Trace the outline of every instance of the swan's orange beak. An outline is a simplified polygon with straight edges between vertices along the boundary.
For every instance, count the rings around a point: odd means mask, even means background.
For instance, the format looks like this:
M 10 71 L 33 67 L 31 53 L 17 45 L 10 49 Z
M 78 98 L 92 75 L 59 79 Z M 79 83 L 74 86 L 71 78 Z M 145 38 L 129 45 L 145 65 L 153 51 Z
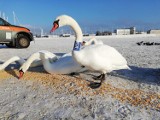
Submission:
M 19 75 L 18 79 L 21 79 L 23 76 L 24 72 L 21 70 L 19 70 Z
M 59 27 L 57 23 L 54 23 L 52 29 L 51 28 L 50 33 L 54 31 Z

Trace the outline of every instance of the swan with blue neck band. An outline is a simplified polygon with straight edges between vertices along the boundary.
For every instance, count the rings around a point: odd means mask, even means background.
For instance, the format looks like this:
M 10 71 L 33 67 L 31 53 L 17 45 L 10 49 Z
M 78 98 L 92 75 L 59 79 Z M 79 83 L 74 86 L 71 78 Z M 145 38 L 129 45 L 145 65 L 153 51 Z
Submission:
M 73 49 L 73 51 L 80 51 L 81 49 L 82 42 L 75 41 Z
M 53 28 L 52 28 L 51 32 L 60 27 L 68 25 L 72 28 L 75 33 L 75 41 L 72 53 L 72 55 L 75 61 L 81 65 L 84 66 L 90 70 L 100 72 L 101 74 L 101 75 L 94 78 L 95 79 L 100 80 L 100 83 L 91 83 L 89 86 L 92 88 L 96 88 L 100 87 L 102 83 L 105 79 L 105 74 L 110 72 L 114 70 L 126 69 L 130 69 L 127 64 L 127 62 L 125 58 L 114 48 L 110 46 L 103 44 L 92 45 L 85 47 L 82 49 L 81 50 L 81 45 L 83 37 L 83 35 L 80 27 L 76 21 L 71 17 L 66 15 L 60 15 L 62 16 L 58 16 L 55 21 L 59 20 L 59 22 L 54 22 Z M 86 57 L 87 55 L 87 59 Z M 57 24 L 59 25 L 56 25 Z

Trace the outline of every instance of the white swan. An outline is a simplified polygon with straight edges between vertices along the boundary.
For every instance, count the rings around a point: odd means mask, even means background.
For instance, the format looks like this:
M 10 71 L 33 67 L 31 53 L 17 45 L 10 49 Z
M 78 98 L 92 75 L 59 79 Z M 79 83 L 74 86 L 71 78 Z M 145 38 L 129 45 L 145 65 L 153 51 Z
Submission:
M 40 58 L 42 60 L 42 64 L 44 68 L 48 73 L 53 74 L 69 74 L 75 72 L 79 72 L 84 67 L 80 67 L 82 66 L 80 65 L 72 58 L 72 54 L 70 53 L 64 55 L 57 60 L 57 59 L 56 55 L 50 52 L 43 50 L 45 51 L 40 51 L 35 53 L 30 56 L 24 64 L 20 67 L 19 72 L 20 73 L 19 77 L 20 79 L 23 75 L 28 69 L 30 65 L 35 59 Z
M 18 56 L 15 56 L 11 58 L 6 61 L 2 64 L 0 64 L 0 70 L 1 70 L 5 69 L 8 65 L 14 62 L 18 62 L 21 66 L 24 62 L 25 64 L 25 59 L 22 58 Z M 30 66 L 31 67 L 36 67 L 42 65 L 42 62 L 37 59 L 35 59 L 37 60 L 33 62 Z
M 101 44 L 96 45 L 92 45 L 85 47 L 81 49 L 82 39 L 82 32 L 77 22 L 71 17 L 66 15 L 62 15 L 62 16 L 57 17 L 53 24 L 51 31 L 52 32 L 58 28 L 63 26 L 68 25 L 73 29 L 76 35 L 76 37 L 74 45 L 72 52 L 72 55 L 77 62 L 83 66 L 87 67 L 90 70 L 97 71 L 101 73 L 101 75 L 96 78 L 101 80 L 101 82 L 99 83 L 94 83 L 89 85 L 93 88 L 96 88 L 100 86 L 103 80 L 104 82 L 105 78 L 105 74 L 114 70 L 125 69 L 129 69 L 126 59 L 114 48 L 107 45 Z

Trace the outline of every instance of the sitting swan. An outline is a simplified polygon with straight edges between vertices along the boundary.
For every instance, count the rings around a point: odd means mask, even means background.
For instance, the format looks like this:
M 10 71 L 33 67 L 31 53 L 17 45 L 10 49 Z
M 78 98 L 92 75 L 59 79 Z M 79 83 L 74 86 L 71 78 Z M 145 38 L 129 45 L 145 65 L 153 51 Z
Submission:
M 35 59 L 40 58 L 42 62 L 42 64 L 44 68 L 48 73 L 53 74 L 69 74 L 71 73 L 80 71 L 82 69 L 81 65 L 78 64 L 72 57 L 71 53 L 66 54 L 61 57 L 58 60 L 56 56 L 56 55 L 48 51 L 42 50 L 44 51 L 40 51 L 35 53 L 30 56 L 24 64 L 20 67 L 19 72 L 20 73 L 19 77 L 20 79 L 27 70 L 28 70 L 30 65 Z
M 42 63 L 44 68 L 48 73 L 53 74 L 69 74 L 77 72 L 82 72 L 86 70 L 84 67 L 85 66 L 82 66 L 76 62 L 73 58 L 71 53 L 64 54 L 64 55 L 57 60 L 57 59 L 56 55 L 50 52 L 43 50 L 44 51 L 40 51 L 35 53 L 30 56 L 24 64 L 20 67 L 19 74 L 20 74 L 19 77 L 20 78 L 22 77 L 24 73 L 28 70 L 30 65 L 34 60 L 38 58 L 42 60 Z M 100 42 L 95 39 L 91 39 L 88 41 L 84 42 L 84 47 L 91 44 L 91 43 L 96 44 L 102 43 Z M 52 60 L 53 59 L 55 60 Z
M 107 45 L 102 44 L 92 45 L 82 48 L 81 49 L 82 41 L 82 32 L 79 25 L 78 24 L 72 17 L 66 15 L 62 15 L 58 17 L 57 17 L 55 21 L 53 22 L 53 26 L 51 30 L 51 32 L 55 31 L 57 28 L 68 25 L 73 29 L 76 35 L 76 37 L 72 53 L 73 58 L 81 65 L 86 67 L 87 69 L 100 72 L 101 74 L 100 76 L 96 77 L 96 79 L 100 79 L 100 83 L 91 83 L 90 86 L 92 88 L 97 88 L 101 86 L 102 81 L 106 80 L 105 79 L 105 74 L 114 70 L 125 69 L 129 69 L 128 65 L 127 67 L 127 62 L 125 58 L 114 48 Z

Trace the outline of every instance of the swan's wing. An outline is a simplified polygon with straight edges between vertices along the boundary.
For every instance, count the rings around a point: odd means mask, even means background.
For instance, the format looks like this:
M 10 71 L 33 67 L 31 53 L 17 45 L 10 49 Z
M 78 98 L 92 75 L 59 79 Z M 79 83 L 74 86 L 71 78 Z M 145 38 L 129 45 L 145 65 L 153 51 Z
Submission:
M 113 70 L 113 66 L 119 66 L 119 68 L 123 66 L 127 65 L 127 62 L 123 56 L 115 49 L 114 48 L 107 45 L 91 45 L 87 47 L 86 47 L 83 49 L 78 53 L 78 57 L 76 57 L 77 62 L 87 67 L 87 68 L 99 71 L 106 71 L 106 68 L 108 71 L 112 71 Z
M 51 64 L 49 73 L 53 73 L 64 74 L 69 74 L 74 72 L 78 72 L 81 68 L 81 65 L 80 65 L 74 60 L 72 56 L 68 56 L 64 57 L 64 56 L 60 58 L 55 62 L 54 62 Z

